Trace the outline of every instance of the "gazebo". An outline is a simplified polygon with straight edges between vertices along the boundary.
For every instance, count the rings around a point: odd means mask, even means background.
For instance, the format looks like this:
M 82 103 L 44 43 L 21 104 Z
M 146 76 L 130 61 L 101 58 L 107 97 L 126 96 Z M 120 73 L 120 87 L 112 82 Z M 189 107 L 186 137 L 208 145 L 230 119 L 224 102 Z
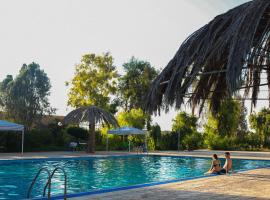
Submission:
M 0 120 L 0 131 L 12 131 L 21 132 L 22 136 L 21 149 L 21 153 L 23 156 L 24 148 L 24 126 L 19 124 L 14 123 L 2 120 Z
M 145 135 L 145 147 L 147 147 L 146 132 L 146 131 L 131 127 L 124 126 L 126 127 L 121 127 L 116 129 L 110 130 L 109 129 L 108 134 L 119 135 L 123 135 L 121 136 L 128 135 Z M 109 142 L 108 137 L 107 135 L 106 149 L 108 152 L 108 148 Z M 128 141 L 129 143 L 129 153 L 130 151 L 130 146 L 131 148 L 130 140 Z

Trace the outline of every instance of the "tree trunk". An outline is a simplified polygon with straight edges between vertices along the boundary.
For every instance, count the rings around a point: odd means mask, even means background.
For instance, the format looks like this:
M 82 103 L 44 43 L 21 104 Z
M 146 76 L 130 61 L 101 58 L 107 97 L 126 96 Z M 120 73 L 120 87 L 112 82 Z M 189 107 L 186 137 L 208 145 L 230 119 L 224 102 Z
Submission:
M 90 124 L 89 122 L 89 129 L 88 144 L 87 153 L 95 153 L 95 122 L 91 122 Z

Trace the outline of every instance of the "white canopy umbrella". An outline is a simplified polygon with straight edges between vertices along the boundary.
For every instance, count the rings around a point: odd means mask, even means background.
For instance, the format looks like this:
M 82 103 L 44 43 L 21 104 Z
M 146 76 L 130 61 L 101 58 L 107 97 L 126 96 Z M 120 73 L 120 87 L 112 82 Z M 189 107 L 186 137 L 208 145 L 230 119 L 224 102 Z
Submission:
M 21 132 L 22 136 L 21 152 L 23 155 L 24 149 L 24 126 L 19 124 L 14 123 L 2 120 L 0 120 L 0 131 L 14 131 Z
M 141 135 L 145 134 L 146 135 L 147 132 L 143 130 L 138 129 L 133 127 L 129 127 L 125 126 L 126 127 L 121 127 L 116 129 L 110 130 L 109 129 L 108 134 L 119 135 Z M 106 149 L 108 152 L 108 136 L 107 139 Z M 147 145 L 146 136 L 145 139 L 145 147 L 147 147 Z M 130 140 L 129 142 L 129 153 L 130 151 Z

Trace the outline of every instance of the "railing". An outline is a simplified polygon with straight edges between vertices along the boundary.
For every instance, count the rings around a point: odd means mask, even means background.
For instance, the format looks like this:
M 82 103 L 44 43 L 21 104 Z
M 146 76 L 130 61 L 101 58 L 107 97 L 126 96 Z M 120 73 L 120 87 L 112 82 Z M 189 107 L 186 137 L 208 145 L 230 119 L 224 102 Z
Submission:
M 47 198 L 50 200 L 51 198 L 51 185 L 52 179 L 55 173 L 55 172 L 59 171 L 59 170 L 63 172 L 64 176 L 64 199 L 66 200 L 67 198 L 67 175 L 65 171 L 62 167 L 56 167 L 52 172 L 52 173 L 46 168 L 41 168 L 36 175 L 31 184 L 28 190 L 27 197 L 28 199 L 31 198 L 31 193 L 35 183 L 36 183 L 37 178 L 38 178 L 42 171 L 46 171 L 48 174 L 48 180 L 43 190 L 43 197 L 45 197 L 47 188 L 48 188 Z
M 61 167 L 56 167 L 53 171 L 50 177 L 50 180 L 49 179 L 45 186 L 43 192 L 43 196 L 44 198 L 48 185 L 49 187 L 48 191 L 50 191 L 50 189 L 51 183 L 49 181 L 51 181 L 56 171 L 62 170 L 61 171 L 63 172 L 64 176 L 64 200 L 68 199 L 67 198 L 66 195 L 67 197 L 67 176 L 65 170 Z
M 27 196 L 28 200 L 30 198 L 33 187 L 37 179 L 41 173 L 42 171 L 46 171 L 48 174 L 48 183 L 49 187 L 48 192 L 48 199 L 50 199 L 50 195 L 51 183 L 51 176 L 50 171 L 46 168 L 41 168 L 36 175 L 31 184 L 28 190 Z

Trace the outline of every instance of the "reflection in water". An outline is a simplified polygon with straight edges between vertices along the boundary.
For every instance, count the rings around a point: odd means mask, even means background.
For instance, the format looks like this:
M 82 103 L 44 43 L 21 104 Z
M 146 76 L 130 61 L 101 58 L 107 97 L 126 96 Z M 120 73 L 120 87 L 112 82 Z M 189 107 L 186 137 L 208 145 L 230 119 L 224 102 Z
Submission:
M 201 158 L 181 157 L 159 156 L 123 156 L 121 157 L 93 158 L 81 159 L 72 159 L 55 161 L 47 161 L 7 162 L 0 162 L 0 199 L 20 199 L 25 198 L 29 185 L 39 169 L 42 167 L 48 167 L 51 171 L 57 166 L 61 166 L 66 170 L 68 179 L 68 194 L 108 188 L 134 185 L 139 184 L 159 181 L 163 181 L 191 177 L 200 176 L 209 169 L 211 163 L 211 159 Z M 270 166 L 269 161 L 235 160 L 234 161 L 234 170 L 246 169 L 250 169 L 262 166 Z M 63 194 L 64 180 L 61 172 L 57 172 L 52 181 L 52 194 Z M 46 183 L 47 177 L 47 173 L 42 173 L 33 190 L 33 196 L 40 196 Z M 225 162 L 222 159 L 222 164 Z

